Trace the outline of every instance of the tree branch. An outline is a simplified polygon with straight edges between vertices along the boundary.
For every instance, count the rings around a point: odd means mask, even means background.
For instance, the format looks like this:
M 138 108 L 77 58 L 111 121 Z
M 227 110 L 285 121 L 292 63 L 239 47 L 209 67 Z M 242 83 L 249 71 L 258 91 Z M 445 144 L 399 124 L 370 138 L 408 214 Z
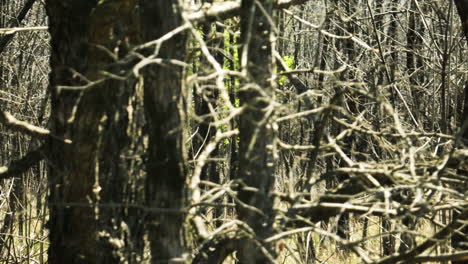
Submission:
M 35 136 L 41 138 L 45 138 L 49 137 L 53 139 L 61 141 L 68 144 L 73 143 L 68 139 L 64 139 L 57 136 L 51 134 L 49 130 L 33 125 L 23 121 L 18 120 L 8 112 L 2 111 L 0 109 L 0 122 L 6 127 L 14 131 L 20 132 L 28 135 Z
M 238 249 L 243 240 L 242 238 L 227 238 L 229 237 L 218 240 L 213 240 L 203 246 L 196 255 L 193 261 L 193 264 L 203 263 L 207 263 L 218 264 L 224 263 L 224 260 L 232 253 Z
M 377 263 L 378 264 L 385 264 L 396 263 L 401 261 L 405 261 L 402 263 L 414 263 L 415 258 L 426 250 L 430 248 L 438 243 L 443 240 L 446 239 L 459 228 L 465 224 L 463 222 L 458 220 L 465 219 L 468 217 L 468 208 L 465 208 L 462 212 L 453 219 L 451 223 L 450 223 L 442 229 L 432 237 L 428 239 L 413 249 L 403 254 L 392 256 L 387 257 Z
M 18 32 L 29 31 L 47 31 L 49 27 L 45 26 L 34 26 L 32 27 L 16 27 L 4 28 L 0 28 L 0 35 L 13 35 Z M 0 41 L 1 44 L 3 39 L 3 37 Z M 0 46 L 0 51 L 2 50 Z M 6 38 L 5 36 L 4 38 Z
M 36 0 L 28 0 L 20 11 L 17 17 L 16 17 L 12 26 L 18 26 L 24 19 Z M 0 54 L 2 53 L 5 48 L 14 36 L 14 34 L 8 34 L 0 39 Z
M 198 11 L 192 12 L 188 15 L 188 19 L 192 21 L 212 21 L 220 19 L 222 20 L 226 19 L 231 18 L 239 14 L 241 3 L 240 1 L 228 1 L 226 2 L 221 2 L 215 3 L 209 7 Z M 276 8 L 280 9 L 287 8 L 293 5 L 299 5 L 304 3 L 309 0 L 279 0 L 276 5 Z
M 449 254 L 443 254 L 435 256 L 427 256 L 425 255 L 416 257 L 412 260 L 405 263 L 416 263 L 431 262 L 435 262 L 440 263 L 450 261 L 468 261 L 468 250 L 465 251 L 457 252 Z
M 38 149 L 30 152 L 20 159 L 15 161 L 11 162 L 9 166 L 4 166 L 0 167 L 0 179 L 5 179 L 17 176 L 22 173 L 23 173 L 36 164 L 45 158 L 45 146 L 42 146 Z
M 365 214 L 380 215 L 384 214 L 395 215 L 399 214 L 394 210 L 389 210 L 385 209 L 355 205 L 347 203 L 352 197 L 364 192 L 369 188 L 374 188 L 380 186 L 393 186 L 398 184 L 398 180 L 380 169 L 365 169 L 361 170 L 354 168 L 348 168 L 344 167 L 321 175 L 321 179 L 325 179 L 332 176 L 346 178 L 350 178 L 335 190 L 330 191 L 321 196 L 319 200 L 315 203 L 300 205 L 296 205 L 289 209 L 288 213 L 293 220 L 295 215 L 300 215 L 313 223 L 327 220 L 344 212 L 352 212 L 358 214 Z M 448 159 L 445 166 L 452 169 L 466 169 L 461 165 L 468 160 L 468 149 L 460 149 L 453 152 Z M 426 167 L 424 170 L 429 173 L 440 171 L 440 162 L 434 162 L 434 166 Z M 291 222 L 291 226 L 302 226 L 301 221 Z M 422 208 L 412 208 L 416 212 Z M 375 182 L 369 181 L 369 175 Z
M 213 4 L 207 8 L 203 8 L 200 10 L 194 10 L 188 11 L 188 19 L 193 22 L 212 21 L 228 19 L 238 15 L 240 10 L 241 2 L 239 1 L 228 1 L 224 2 L 217 2 Z M 0 34 L 2 33 L 7 35 L 0 39 L 0 54 L 11 39 L 12 39 L 15 33 L 21 31 L 41 30 L 45 30 L 49 27 L 41 26 L 37 27 L 17 28 L 19 27 L 1 29 Z M 309 0 L 279 0 L 275 7 L 278 9 L 282 9 L 287 8 L 294 5 L 298 5 L 306 3 Z M 20 21 L 25 18 L 23 17 L 31 7 L 35 0 L 31 0 L 26 3 L 17 18 Z

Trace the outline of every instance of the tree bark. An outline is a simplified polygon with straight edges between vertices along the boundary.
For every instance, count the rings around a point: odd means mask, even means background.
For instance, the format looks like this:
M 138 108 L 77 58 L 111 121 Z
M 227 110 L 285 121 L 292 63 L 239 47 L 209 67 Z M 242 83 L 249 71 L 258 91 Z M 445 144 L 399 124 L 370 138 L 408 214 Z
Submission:
M 182 85 L 182 77 L 183 69 L 179 66 L 169 65 L 152 65 L 147 67 L 144 72 L 145 113 L 148 121 L 149 153 L 147 165 L 146 198 L 147 205 L 151 207 L 165 209 L 165 213 L 150 213 L 147 220 L 152 258 L 152 263 L 167 263 L 183 257 L 186 245 L 186 239 L 182 231 L 185 217 L 180 211 L 185 205 L 184 190 L 187 172 L 183 132 L 183 122 L 185 109 L 183 100 Z M 141 0 L 140 5 L 142 24 L 146 26 L 142 29 L 143 41 L 148 41 L 157 39 L 182 24 L 181 11 L 177 0 L 156 1 L 152 0 Z M 185 55 L 185 34 L 178 34 L 162 44 L 158 57 L 165 59 L 175 59 L 182 60 Z M 148 55 L 155 49 L 147 50 Z
M 274 89 L 276 80 L 272 78 L 274 71 L 274 57 L 271 53 L 274 49 L 274 26 L 270 23 L 275 20 L 273 12 L 273 1 L 261 0 L 263 1 L 243 0 L 241 7 L 241 43 L 243 44 L 241 64 L 247 72 L 249 80 L 259 86 L 246 88 L 239 93 L 241 104 L 247 107 L 245 112 L 240 116 L 240 122 L 239 171 L 238 178 L 248 186 L 257 188 L 258 192 L 252 192 L 240 190 L 239 197 L 242 201 L 260 210 L 263 214 L 238 206 L 239 218 L 247 223 L 256 233 L 253 239 L 260 240 L 272 234 L 272 227 L 274 219 L 273 202 L 269 192 L 273 190 L 275 179 L 274 175 L 275 169 L 275 131 L 273 121 L 272 103 L 274 102 Z M 238 256 L 241 263 L 270 263 L 267 257 L 252 240 L 242 244 Z M 272 257 L 276 256 L 272 245 L 262 245 Z
M 50 174 L 49 178 L 50 192 L 49 202 L 50 216 L 48 224 L 50 231 L 49 263 L 117 263 L 137 261 L 140 257 L 134 255 L 140 250 L 131 247 L 142 244 L 138 242 L 132 243 L 130 233 L 138 233 L 131 224 L 137 226 L 138 220 L 126 221 L 129 217 L 139 219 L 138 213 L 128 217 L 128 210 L 122 204 L 132 202 L 129 197 L 132 190 L 127 189 L 135 174 L 131 174 L 131 162 L 126 158 L 135 144 L 133 135 L 127 134 L 132 117 L 127 108 L 130 97 L 134 93 L 135 81 L 104 80 L 100 72 L 106 65 L 125 56 L 128 49 L 139 41 L 138 23 L 134 12 L 136 0 L 101 1 L 61 0 L 47 0 L 46 5 L 47 14 L 49 18 L 52 50 L 50 79 L 52 99 L 52 132 L 59 137 L 72 139 L 73 144 L 67 144 L 57 141 L 50 141 Z M 76 87 L 71 89 L 61 86 Z

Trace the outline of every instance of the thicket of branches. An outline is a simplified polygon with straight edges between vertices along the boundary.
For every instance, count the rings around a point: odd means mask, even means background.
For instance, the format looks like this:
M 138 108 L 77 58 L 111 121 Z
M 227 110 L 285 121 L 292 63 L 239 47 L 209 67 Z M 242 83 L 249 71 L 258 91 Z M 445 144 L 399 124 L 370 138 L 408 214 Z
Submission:
M 467 89 L 468 2 L 464 1 L 372 0 L 272 1 L 167 1 L 131 0 L 103 1 L 85 6 L 69 0 L 70 7 L 55 1 L 0 1 L 0 20 L 0 146 L 0 177 L 3 181 L 0 199 L 0 261 L 7 263 L 65 263 L 187 263 L 419 263 L 426 262 L 465 263 L 468 259 L 467 158 L 468 126 Z

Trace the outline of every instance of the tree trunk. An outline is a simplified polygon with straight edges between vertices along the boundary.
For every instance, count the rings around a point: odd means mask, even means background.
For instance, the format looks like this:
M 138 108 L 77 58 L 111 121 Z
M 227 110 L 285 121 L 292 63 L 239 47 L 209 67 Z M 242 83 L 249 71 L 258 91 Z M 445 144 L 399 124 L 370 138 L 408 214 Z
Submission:
M 182 231 L 184 223 L 184 216 L 180 210 L 185 206 L 184 190 L 187 172 L 183 133 L 183 122 L 185 109 L 183 105 L 182 82 L 182 67 L 168 64 L 164 66 L 154 64 L 147 67 L 144 72 L 145 111 L 149 126 L 149 154 L 147 166 L 146 199 L 148 206 L 165 210 L 164 212 L 150 213 L 147 220 L 152 258 L 152 263 L 168 263 L 183 256 L 186 244 L 186 239 Z M 156 1 L 152 0 L 141 0 L 140 5 L 143 29 L 143 40 L 148 41 L 156 39 L 183 24 L 177 0 Z M 183 60 L 185 54 L 185 34 L 178 34 L 162 44 L 158 58 Z M 155 49 L 147 50 L 148 56 Z
M 273 45 L 273 29 L 276 25 L 270 25 L 271 17 L 274 22 L 273 7 L 273 1 L 261 0 L 263 1 L 243 0 L 241 4 L 241 42 L 243 46 L 241 58 L 242 71 L 247 71 L 249 80 L 259 86 L 246 88 L 239 93 L 241 104 L 247 107 L 245 112 L 240 116 L 239 177 L 247 186 L 258 188 L 257 192 L 240 190 L 239 197 L 242 201 L 260 210 L 263 214 L 238 206 L 239 219 L 247 223 L 255 232 L 255 236 L 251 239 L 260 240 L 272 235 L 272 225 L 274 220 L 273 203 L 270 194 L 274 186 L 275 157 L 274 144 L 275 133 L 273 123 L 272 103 L 274 102 L 274 89 L 276 80 L 272 78 L 274 71 L 274 59 L 272 55 Z M 255 242 L 251 240 L 242 245 L 238 256 L 241 263 L 271 263 Z M 272 258 L 275 254 L 272 245 L 262 245 L 269 253 Z M 259 5 L 265 9 L 265 13 L 260 10 Z
M 49 200 L 50 214 L 49 224 L 50 234 L 49 263 L 118 263 L 138 261 L 141 257 L 136 256 L 141 250 L 142 244 L 138 241 L 132 242 L 130 234 L 139 233 L 132 228 L 138 225 L 139 214 L 123 207 L 123 203 L 133 203 L 131 192 L 138 192 L 128 187 L 137 175 L 131 167 L 135 165 L 127 158 L 137 144 L 138 137 L 129 134 L 129 124 L 136 120 L 131 111 L 127 111 L 130 97 L 134 95 L 135 82 L 130 80 L 121 81 L 109 79 L 105 80 L 100 71 L 105 70 L 107 65 L 126 55 L 128 48 L 139 41 L 138 23 L 134 11 L 137 0 L 95 1 L 69 0 L 46 0 L 47 14 L 49 18 L 52 50 L 50 79 L 52 99 L 52 130 L 55 135 L 73 140 L 71 144 L 55 140 L 50 142 L 50 196 Z M 71 89 L 60 86 L 76 87 Z

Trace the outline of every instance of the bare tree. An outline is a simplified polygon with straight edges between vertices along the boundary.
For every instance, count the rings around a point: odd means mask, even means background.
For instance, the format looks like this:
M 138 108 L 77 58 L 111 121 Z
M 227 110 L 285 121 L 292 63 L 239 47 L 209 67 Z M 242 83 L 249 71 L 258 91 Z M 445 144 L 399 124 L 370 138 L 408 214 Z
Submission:
M 241 70 L 247 74 L 247 81 L 242 88 L 239 95 L 245 110 L 240 117 L 240 141 L 239 152 L 243 154 L 239 155 L 239 168 L 238 177 L 246 187 L 254 187 L 256 191 L 240 189 L 239 197 L 241 201 L 255 208 L 244 207 L 239 204 L 238 211 L 240 220 L 244 221 L 255 231 L 254 241 L 248 239 L 240 248 L 239 257 L 241 263 L 269 263 L 271 258 L 275 256 L 274 248 L 269 244 L 259 245 L 255 240 L 267 238 L 273 234 L 273 225 L 275 217 L 271 193 L 274 189 L 275 177 L 275 134 L 276 126 L 274 122 L 275 115 L 274 106 L 275 72 L 274 68 L 275 62 L 273 54 L 275 47 L 273 40 L 275 35 L 276 21 L 273 9 L 273 1 L 259 1 L 243 0 L 241 7 L 241 41 L 243 45 L 241 55 Z M 264 251 L 259 247 L 265 247 Z
M 186 251 L 187 243 L 183 228 L 184 224 L 184 215 L 181 211 L 186 205 L 184 192 L 187 174 L 184 140 L 183 121 L 185 117 L 184 96 L 182 91 L 183 67 L 171 61 L 183 61 L 185 54 L 185 35 L 178 34 L 167 41 L 159 45 L 156 53 L 147 55 L 160 58 L 167 61 L 160 65 L 151 65 L 144 72 L 144 96 L 145 110 L 148 123 L 149 153 L 146 166 L 148 175 L 145 183 L 146 193 L 146 202 L 148 206 L 162 209 L 163 211 L 149 214 L 147 222 L 153 263 L 167 263 L 176 258 L 181 258 Z M 158 1 L 145 0 L 140 3 L 143 28 L 142 34 L 144 42 L 158 39 L 181 26 L 182 22 L 178 1 Z
M 306 263 L 324 262 L 407 263 L 449 261 L 460 264 L 467 260 L 466 235 L 467 203 L 466 192 L 467 150 L 466 63 L 467 1 L 374 1 L 239 0 L 235 1 L 195 0 L 191 1 L 109 0 L 103 1 L 53 0 L 39 1 L 23 0 L 16 3 L 0 1 L 0 11 L 10 16 L 16 24 L 2 22 L 1 39 L 9 38 L 2 54 L 0 102 L 0 141 L 2 145 L 0 175 L 2 181 L 0 211 L 3 221 L 0 262 L 101 263 Z M 51 57 L 49 81 L 41 80 L 36 56 L 47 57 L 45 27 L 50 34 Z M 50 124 L 46 124 L 48 109 L 43 90 L 34 88 L 36 82 L 51 95 Z M 49 231 L 49 246 L 44 241 L 46 220 Z M 47 191 L 49 211 L 42 209 Z M 46 8 L 49 25 L 40 10 Z M 39 233 L 31 229 L 37 224 Z
M 58 140 L 50 140 L 48 158 L 50 166 L 49 184 L 50 188 L 50 217 L 49 222 L 50 234 L 49 263 L 118 263 L 130 260 L 133 252 L 127 252 L 129 244 L 133 244 L 131 233 L 136 232 L 128 219 L 139 215 L 130 215 L 124 204 L 132 204 L 132 192 L 139 191 L 127 188 L 138 175 L 130 158 L 140 139 L 127 134 L 136 119 L 127 108 L 132 107 L 130 98 L 138 92 L 135 80 L 115 77 L 123 70 L 118 65 L 113 67 L 114 73 L 105 74 L 111 70 L 108 66 L 127 55 L 131 46 L 139 43 L 138 21 L 134 12 L 136 1 L 127 0 L 97 3 L 78 1 L 52 1 L 46 1 L 52 50 L 50 83 L 52 98 L 52 133 L 60 137 L 70 139 L 68 143 Z

